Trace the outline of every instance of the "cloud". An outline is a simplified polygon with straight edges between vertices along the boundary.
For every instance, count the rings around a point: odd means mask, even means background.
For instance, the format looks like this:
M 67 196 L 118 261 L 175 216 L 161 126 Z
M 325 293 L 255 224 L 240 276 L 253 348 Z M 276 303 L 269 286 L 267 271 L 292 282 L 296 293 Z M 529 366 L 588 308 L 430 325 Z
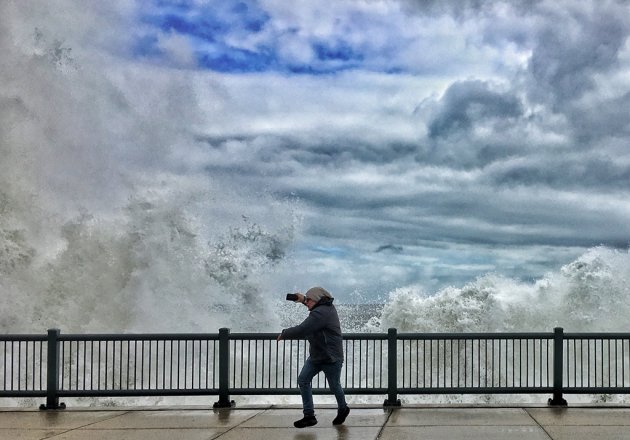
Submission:
M 403 251 L 403 247 L 398 245 L 390 244 L 386 244 L 388 245 L 382 245 L 378 247 L 375 251 L 376 253 L 381 252 L 387 251 L 395 253 L 400 253 Z
M 472 128 L 473 124 L 482 123 L 493 119 L 516 118 L 524 113 L 519 99 L 508 92 L 493 91 L 487 83 L 477 80 L 472 81 L 458 82 L 450 86 L 441 100 L 440 107 L 429 124 L 429 138 L 447 137 L 451 132 L 466 131 Z
M 165 34 L 158 36 L 156 44 L 157 48 L 169 58 L 173 60 L 174 64 L 180 66 L 196 66 L 196 60 L 193 52 L 188 40 L 184 37 L 177 34 L 171 33 L 169 34 Z
M 630 136 L 630 124 L 627 118 L 625 118 L 621 109 L 627 108 L 630 104 L 630 91 L 621 95 L 608 98 L 603 98 L 587 99 L 583 102 L 574 104 L 565 112 L 571 123 L 575 138 L 579 145 L 589 146 L 596 145 L 609 145 L 617 140 Z M 592 111 L 595 107 L 598 111 Z
M 488 179 L 497 185 L 516 186 L 514 185 L 537 186 L 561 189 L 600 191 L 619 188 L 630 184 L 630 167 L 626 160 L 595 152 L 587 154 L 574 154 L 568 153 L 560 157 L 553 155 L 546 155 L 542 154 L 537 157 L 508 161 L 489 167 L 487 174 Z M 562 168 L 561 174 L 557 171 Z
M 595 75 L 610 72 L 617 64 L 620 50 L 622 49 L 630 31 L 630 21 L 627 17 L 627 5 L 623 2 L 606 2 L 593 10 L 588 4 L 570 2 L 566 5 L 544 3 L 534 10 L 539 14 L 546 14 L 536 34 L 536 40 L 528 66 L 528 72 L 531 76 L 530 88 L 533 99 L 547 101 L 556 106 L 578 99 L 595 86 Z

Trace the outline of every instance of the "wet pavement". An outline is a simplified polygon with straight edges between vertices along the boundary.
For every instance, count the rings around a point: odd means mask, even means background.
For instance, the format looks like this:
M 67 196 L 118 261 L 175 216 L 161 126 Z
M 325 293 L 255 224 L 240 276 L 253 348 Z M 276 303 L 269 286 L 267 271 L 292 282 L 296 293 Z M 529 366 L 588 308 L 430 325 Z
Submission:
M 502 407 L 474 406 L 405 406 L 393 409 L 364 405 L 354 406 L 344 425 L 334 427 L 331 423 L 337 412 L 332 406 L 317 410 L 318 425 L 300 430 L 293 427 L 293 421 L 302 417 L 298 406 L 256 406 L 217 410 L 204 407 L 105 408 L 73 408 L 57 411 L 41 411 L 34 409 L 0 408 L 0 439 L 21 440 L 49 439 L 62 440 L 135 440 L 139 439 L 162 440 L 188 439 L 193 440 L 246 440 L 253 439 L 276 440 L 292 439 L 307 440 L 333 439 L 338 440 L 472 439 L 488 440 L 499 439 L 590 439 L 630 439 L 630 407 L 605 406 L 571 407 L 564 408 L 536 406 Z

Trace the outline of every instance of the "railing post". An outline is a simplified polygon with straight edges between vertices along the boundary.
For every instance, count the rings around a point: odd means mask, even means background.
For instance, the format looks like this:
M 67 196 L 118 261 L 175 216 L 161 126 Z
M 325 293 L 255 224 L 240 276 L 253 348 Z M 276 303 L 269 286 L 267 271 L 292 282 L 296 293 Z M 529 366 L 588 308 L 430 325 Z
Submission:
M 40 410 L 48 410 L 65 409 L 66 407 L 65 403 L 59 403 L 58 388 L 59 390 L 59 370 L 60 366 L 59 349 L 59 343 L 60 329 L 48 329 L 47 340 L 47 393 L 46 404 L 40 405 Z
M 401 406 L 401 401 L 397 397 L 398 390 L 397 387 L 397 328 L 389 328 L 388 331 L 388 397 L 384 402 L 384 406 Z
M 219 401 L 215 402 L 213 406 L 215 408 L 228 408 L 234 406 L 234 401 L 230 401 L 229 396 L 229 368 L 230 360 L 229 345 L 230 329 L 226 328 L 221 328 L 219 331 Z
M 567 406 L 567 401 L 562 397 L 563 391 L 563 347 L 564 337 L 563 328 L 557 327 L 554 330 L 554 350 L 553 363 L 554 367 L 553 384 L 553 398 L 548 400 L 548 405 Z

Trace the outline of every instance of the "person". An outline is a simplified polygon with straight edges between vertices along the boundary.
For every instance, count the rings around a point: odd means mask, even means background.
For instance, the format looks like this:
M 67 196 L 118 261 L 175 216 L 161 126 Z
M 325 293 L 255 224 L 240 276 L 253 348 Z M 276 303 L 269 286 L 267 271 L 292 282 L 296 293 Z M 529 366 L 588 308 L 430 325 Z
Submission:
M 343 361 L 343 341 L 340 323 L 337 311 L 333 304 L 334 299 L 330 293 L 321 287 L 313 287 L 304 294 L 298 293 L 295 302 L 303 303 L 310 312 L 307 318 L 299 325 L 285 329 L 278 335 L 277 340 L 307 338 L 309 342 L 309 356 L 306 360 L 298 377 L 298 383 L 303 405 L 303 418 L 294 422 L 294 427 L 301 428 L 317 425 L 317 420 L 315 414 L 312 393 L 312 380 L 319 372 L 323 371 L 331 391 L 335 396 L 338 408 L 337 415 L 333 421 L 333 425 L 342 425 L 350 412 L 340 380 Z

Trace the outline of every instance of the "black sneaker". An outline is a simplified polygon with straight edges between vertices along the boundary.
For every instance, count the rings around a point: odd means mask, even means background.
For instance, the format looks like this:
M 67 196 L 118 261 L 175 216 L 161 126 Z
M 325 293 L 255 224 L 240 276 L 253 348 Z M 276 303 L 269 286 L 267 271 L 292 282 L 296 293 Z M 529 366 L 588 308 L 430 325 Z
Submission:
M 343 424 L 350 412 L 350 408 L 347 406 L 343 409 L 339 410 L 336 417 L 331 424 L 335 425 L 339 425 Z
M 317 420 L 315 416 L 306 416 L 306 415 L 301 419 L 299 420 L 294 422 L 294 426 L 297 428 L 303 428 L 316 425 L 317 424 Z

